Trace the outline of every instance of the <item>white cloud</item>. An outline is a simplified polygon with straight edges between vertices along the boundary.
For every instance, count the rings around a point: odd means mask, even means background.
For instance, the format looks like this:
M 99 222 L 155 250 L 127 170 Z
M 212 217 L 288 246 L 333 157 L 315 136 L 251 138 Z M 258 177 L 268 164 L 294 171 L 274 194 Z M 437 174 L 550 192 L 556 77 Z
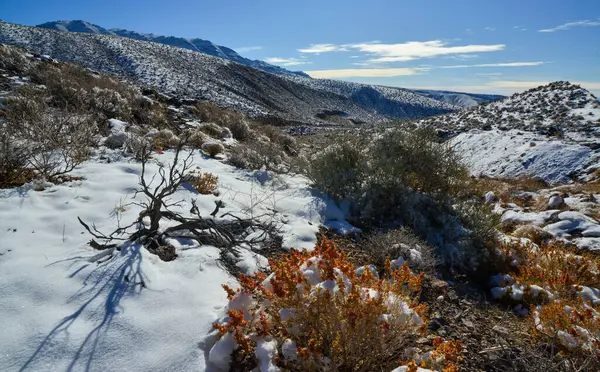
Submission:
M 484 30 L 489 31 L 496 31 L 496 28 L 490 27 L 485 27 Z
M 413 41 L 404 43 L 392 44 L 386 44 L 378 42 L 372 42 L 352 44 L 337 45 L 333 44 L 315 44 L 308 48 L 297 50 L 303 53 L 317 53 L 348 51 L 358 51 L 369 54 L 372 57 L 366 61 L 374 63 L 402 62 L 442 55 L 465 55 L 470 53 L 500 51 L 505 48 L 505 44 L 482 45 L 448 46 L 449 43 L 439 40 L 421 42 Z
M 313 63 L 305 60 L 300 60 L 296 58 L 284 58 L 274 57 L 270 57 L 265 59 L 265 62 L 273 64 L 276 64 L 284 66 L 291 66 L 307 64 Z
M 573 27 L 589 27 L 600 26 L 600 17 L 599 19 L 594 21 L 588 20 L 579 21 L 571 22 L 560 25 L 553 28 L 545 29 L 538 30 L 538 32 L 542 32 L 546 33 L 553 32 L 561 30 L 567 30 Z
M 243 47 L 235 48 L 235 51 L 239 53 L 246 53 L 255 51 L 260 50 L 264 49 L 263 48 L 262 46 L 245 46 L 247 47 Z
M 457 68 L 461 68 L 484 67 L 514 67 L 537 66 L 542 65 L 546 62 L 508 62 L 504 63 L 495 63 L 485 64 L 463 65 L 440 66 L 438 68 L 448 69 Z
M 327 52 L 346 51 L 348 51 L 346 49 L 341 46 L 336 45 L 332 44 L 313 44 L 309 47 L 304 49 L 298 49 L 299 52 L 303 53 L 307 53 L 318 54 Z
M 462 55 L 470 53 L 499 51 L 504 49 L 505 44 L 486 45 L 447 46 L 447 43 L 440 40 L 434 40 L 423 42 L 409 42 L 397 44 L 381 44 L 377 43 L 371 44 L 357 44 L 351 45 L 352 48 L 369 54 L 376 57 L 370 59 L 369 61 L 375 63 L 406 61 L 443 55 Z
M 351 69 L 329 70 L 325 70 L 303 71 L 313 78 L 333 78 L 366 77 L 389 77 L 400 76 L 415 75 L 428 69 L 423 68 L 390 68 L 386 69 Z

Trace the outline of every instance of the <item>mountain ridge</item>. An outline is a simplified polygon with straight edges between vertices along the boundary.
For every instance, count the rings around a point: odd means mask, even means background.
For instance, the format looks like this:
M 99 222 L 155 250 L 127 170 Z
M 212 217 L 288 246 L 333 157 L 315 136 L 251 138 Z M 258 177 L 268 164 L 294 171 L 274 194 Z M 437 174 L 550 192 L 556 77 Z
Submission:
M 317 125 L 340 125 L 321 116 L 325 112 L 339 111 L 347 122 L 362 122 L 375 123 L 397 118 L 412 119 L 454 111 L 460 108 L 398 88 L 380 102 L 372 102 L 367 99 L 362 100 L 332 89 L 318 89 L 309 83 L 326 84 L 315 79 L 271 74 L 232 61 L 185 49 L 159 43 L 111 35 L 59 31 L 4 22 L 0 22 L 0 42 L 21 46 L 36 53 L 49 55 L 58 60 L 77 63 L 85 67 L 127 78 L 139 85 L 150 87 L 177 97 L 211 101 L 220 106 L 235 109 L 253 117 L 271 117 L 290 123 Z M 372 86 L 339 82 L 335 84 L 351 84 L 353 91 L 365 90 L 376 95 Z M 399 116 L 393 117 L 386 114 L 388 108 L 380 105 L 386 105 Z M 367 94 L 365 98 L 373 98 Z
M 147 34 L 120 28 L 107 29 L 101 26 L 82 20 L 77 20 L 69 21 L 66 20 L 62 21 L 51 21 L 40 24 L 34 27 L 50 29 L 60 31 L 86 33 L 126 37 L 143 41 L 151 41 L 196 51 L 222 58 L 231 60 L 250 67 L 279 75 L 292 75 L 306 77 L 310 77 L 302 71 L 292 71 L 258 60 L 252 60 L 241 56 L 233 49 L 215 44 L 207 40 L 196 38 L 186 38 L 180 37 L 159 35 L 151 33 Z

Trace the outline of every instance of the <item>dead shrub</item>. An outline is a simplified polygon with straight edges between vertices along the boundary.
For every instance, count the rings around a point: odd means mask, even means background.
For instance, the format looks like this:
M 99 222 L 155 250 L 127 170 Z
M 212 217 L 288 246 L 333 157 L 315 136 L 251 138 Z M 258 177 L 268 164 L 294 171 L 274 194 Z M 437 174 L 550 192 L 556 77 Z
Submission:
M 294 137 L 284 132 L 279 128 L 273 126 L 267 125 L 255 124 L 255 129 L 258 133 L 266 136 L 273 143 L 279 144 L 286 153 L 290 155 L 295 155 L 297 151 L 297 143 Z
M 253 170 L 265 168 L 265 169 L 276 172 L 287 172 L 289 169 L 288 159 L 284 151 L 277 146 L 268 142 L 256 141 L 249 141 L 243 144 L 239 144 L 232 148 L 229 153 L 228 162 L 235 167 Z
M 211 137 L 207 134 L 195 128 L 190 128 L 184 132 L 184 134 L 188 139 L 187 143 L 191 146 L 197 148 L 201 148 L 204 143 L 211 141 Z
M 384 233 L 375 233 L 368 236 L 358 246 L 359 250 L 366 253 L 367 261 L 375 265 L 381 273 L 385 268 L 385 263 L 388 258 L 396 259 L 401 258 L 408 263 L 411 269 L 429 274 L 433 274 L 435 269 L 436 261 L 433 248 L 429 246 L 420 239 L 409 230 L 405 228 L 400 228 Z
M 541 245 L 547 241 L 553 239 L 553 235 L 548 232 L 537 226 L 531 225 L 524 225 L 517 228 L 513 231 L 511 235 L 518 238 L 526 238 L 530 240 L 537 245 Z
M 19 48 L 11 46 L 0 44 L 0 69 L 3 69 L 21 76 L 29 70 L 31 63 L 25 56 L 23 51 Z
M 223 132 L 223 128 L 218 125 L 214 123 L 202 123 L 199 127 L 198 125 L 198 130 L 199 130 L 205 133 L 214 138 L 220 138 L 221 133 Z
M 253 133 L 248 123 L 244 118 L 240 120 L 233 120 L 229 122 L 224 124 L 228 128 L 229 128 L 231 132 L 233 137 L 239 141 L 247 141 L 252 137 Z
M 224 147 L 221 143 L 217 142 L 207 142 L 202 145 L 202 150 L 209 155 L 209 156 L 214 158 L 215 156 L 224 152 Z
M 390 370 L 397 366 L 399 357 L 403 356 L 413 337 L 425 331 L 425 306 L 418 304 L 416 298 L 421 289 L 423 274 L 414 275 L 406 264 L 392 271 L 389 260 L 385 277 L 380 279 L 369 270 L 365 270 L 359 275 L 344 253 L 339 251 L 331 241 L 323 238 L 313 252 L 291 250 L 289 254 L 270 261 L 271 275 L 257 273 L 256 278 L 240 275 L 241 290 L 235 291 L 224 285 L 230 301 L 228 317 L 214 324 L 214 328 L 219 332 L 220 342 L 227 344 L 232 337 L 237 346 L 234 355 L 235 360 L 253 360 L 263 366 L 273 365 L 292 370 L 332 370 L 355 371 Z M 277 351 L 266 360 L 263 356 L 257 360 L 257 350 L 265 342 L 273 342 Z M 449 360 L 443 360 L 447 367 L 454 363 Z
M 70 172 L 89 157 L 89 148 L 96 144 L 95 137 L 97 130 L 97 124 L 91 116 L 79 113 L 66 112 L 48 106 L 48 96 L 45 91 L 27 87 L 18 91 L 19 95 L 8 100 L 8 115 L 6 123 L 6 129 L 9 137 L 21 141 L 27 164 L 39 174 L 51 181 Z
M 10 188 L 20 186 L 34 179 L 35 178 L 35 174 L 32 169 L 28 167 L 25 150 L 16 145 L 15 139 L 10 137 L 5 127 L 0 122 L 0 188 Z

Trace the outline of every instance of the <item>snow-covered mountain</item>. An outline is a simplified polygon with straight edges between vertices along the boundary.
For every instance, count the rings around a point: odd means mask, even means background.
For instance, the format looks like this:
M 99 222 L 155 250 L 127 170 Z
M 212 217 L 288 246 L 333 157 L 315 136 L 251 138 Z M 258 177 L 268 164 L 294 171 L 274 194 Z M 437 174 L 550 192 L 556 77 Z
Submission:
M 73 21 L 56 21 L 44 23 L 36 26 L 37 27 L 63 31 L 109 35 L 126 37 L 146 41 L 151 41 L 196 51 L 233 61 L 253 68 L 280 75 L 294 75 L 308 77 L 305 73 L 298 71 L 292 71 L 258 60 L 253 60 L 242 57 L 232 49 L 222 46 L 217 45 L 209 41 L 198 38 L 189 39 L 185 38 L 170 36 L 163 36 L 151 34 L 145 34 L 123 29 L 106 29 L 100 26 L 81 20 L 75 20 Z
M 478 94 L 448 91 L 426 90 L 413 90 L 413 91 L 430 98 L 446 102 L 450 104 L 466 108 L 474 107 L 480 104 L 505 98 L 505 96 L 500 95 Z
M 393 118 L 400 118 L 409 119 L 435 115 L 442 112 L 450 112 L 460 110 L 461 106 L 455 105 L 418 94 L 413 91 L 408 89 L 365 84 L 337 80 L 323 79 L 310 79 L 295 77 L 288 77 L 289 79 L 320 91 L 330 92 L 336 94 L 346 97 L 364 107 L 369 107 L 374 109 L 380 114 Z
M 546 131 L 550 129 L 554 131 L 593 131 L 598 132 L 600 128 L 600 103 L 594 95 L 582 87 L 565 81 L 559 81 L 542 86 L 499 100 L 479 105 L 470 109 L 420 120 L 421 124 L 429 124 L 441 129 L 455 131 L 462 131 L 475 128 L 487 129 L 496 128 L 503 130 L 514 129 L 533 131 Z
M 359 84 L 270 74 L 232 61 L 191 50 L 153 42 L 99 33 L 66 32 L 0 22 L 0 42 L 22 46 L 37 53 L 49 55 L 59 60 L 78 63 L 86 67 L 124 77 L 138 84 L 148 86 L 184 98 L 209 100 L 221 106 L 237 109 L 251 116 L 273 117 L 294 123 L 315 124 L 328 123 L 318 116 L 325 112 L 337 112 L 341 116 L 354 121 L 375 123 L 393 118 L 417 118 L 455 111 L 458 107 L 398 88 L 388 88 Z M 96 27 L 81 22 L 77 28 Z

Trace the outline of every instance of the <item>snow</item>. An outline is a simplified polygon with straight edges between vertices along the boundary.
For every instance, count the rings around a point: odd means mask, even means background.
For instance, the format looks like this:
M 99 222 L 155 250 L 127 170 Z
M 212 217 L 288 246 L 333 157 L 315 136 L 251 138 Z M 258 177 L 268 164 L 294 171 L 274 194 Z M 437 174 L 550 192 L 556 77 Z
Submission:
M 567 238 L 571 237 L 571 233 L 576 230 L 581 231 L 581 234 L 585 237 L 595 237 L 600 236 L 600 227 L 595 220 L 579 212 L 573 211 L 567 211 L 558 214 L 558 222 L 545 226 L 544 229 L 553 235 L 562 238 Z
M 565 182 L 569 181 L 572 174 L 582 174 L 587 167 L 600 161 L 600 154 L 583 145 L 559 140 L 529 132 L 514 130 L 505 131 L 495 130 L 485 131 L 473 130 L 454 137 L 450 142 L 454 149 L 461 155 L 468 166 L 472 174 L 503 178 L 516 178 L 522 176 L 539 177 L 550 183 Z
M 236 281 L 218 263 L 219 249 L 208 246 L 199 247 L 184 241 L 173 241 L 179 256 L 174 262 L 164 262 L 136 244 L 124 245 L 120 251 L 95 251 L 87 245 L 90 237 L 78 222 L 77 217 L 105 231 L 112 231 L 120 223 L 125 224 L 137 218 L 140 208 L 130 204 L 137 186 L 141 167 L 106 150 L 111 163 L 99 163 L 97 159 L 84 164 L 72 174 L 85 179 L 34 191 L 32 184 L 16 189 L 0 190 L 0 331 L 0 371 L 29 370 L 150 371 L 190 371 L 207 370 L 207 358 L 224 366 L 232 346 L 232 340 L 222 338 L 217 349 L 210 343 L 212 323 L 221 316 L 228 299 L 220 284 L 236 285 Z M 204 216 L 214 210 L 214 200 L 224 200 L 223 213 L 244 211 L 258 216 L 267 214 L 281 224 L 285 247 L 313 248 L 319 226 L 329 220 L 342 222 L 343 214 L 331 201 L 309 188 L 305 178 L 283 175 L 283 184 L 257 184 L 251 172 L 245 172 L 197 154 L 194 161 L 202 170 L 218 175 L 220 196 L 200 195 L 184 187 L 174 195 L 174 200 L 184 200 L 183 210 L 188 211 L 193 198 Z M 242 256 L 248 271 L 265 260 L 252 260 L 249 254 Z M 161 162 L 171 162 L 172 152 L 154 156 Z M 150 178 L 158 169 L 157 164 L 148 164 Z M 100 257 L 109 258 L 111 253 L 116 257 L 101 264 L 95 263 Z M 210 355 L 207 344 L 212 346 Z
M 552 218 L 552 216 L 560 212 L 560 210 L 552 210 L 544 211 L 539 213 L 535 212 L 524 212 L 516 210 L 508 210 L 501 216 L 501 222 L 511 223 L 528 224 L 532 224 L 538 226 L 542 225 Z

